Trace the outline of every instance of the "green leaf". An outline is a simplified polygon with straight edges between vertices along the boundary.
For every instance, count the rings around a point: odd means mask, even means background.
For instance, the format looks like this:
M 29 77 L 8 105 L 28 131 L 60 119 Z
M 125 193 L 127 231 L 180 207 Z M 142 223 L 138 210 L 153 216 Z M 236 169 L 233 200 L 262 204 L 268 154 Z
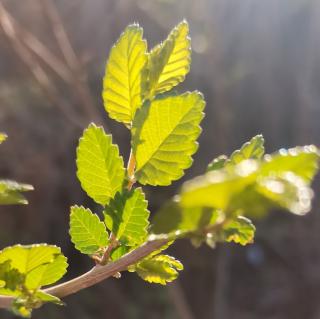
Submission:
M 31 185 L 18 183 L 10 180 L 0 180 L 0 205 L 22 204 L 27 204 L 28 202 L 25 197 L 21 194 L 21 192 L 25 192 L 33 190 L 33 188 Z
M 24 297 L 17 297 L 13 302 L 11 306 L 11 310 L 12 310 L 14 314 L 20 316 L 24 318 L 31 318 L 31 315 L 33 307 L 28 306 L 30 305 L 26 305 L 27 303 L 27 299 Z
M 57 297 L 44 292 L 44 291 L 40 291 L 42 290 L 36 292 L 35 297 L 36 298 L 41 301 L 44 302 L 48 302 L 53 303 L 57 305 L 64 305 L 64 303 Z
M 51 263 L 45 264 L 40 266 L 33 270 L 28 273 L 25 284 L 28 289 L 33 289 L 49 285 L 54 283 L 61 279 L 66 272 L 68 267 L 67 258 L 63 255 L 58 255 Z
M 3 289 L 0 289 L 0 294 L 2 294 L 2 290 L 7 291 L 5 290 L 9 290 L 6 294 L 10 295 L 13 291 L 17 290 L 19 286 L 23 283 L 25 279 L 25 275 L 21 274 L 18 270 L 14 269 L 12 269 L 11 264 L 11 260 L 6 260 L 0 264 L 0 287 Z
M 146 98 L 152 99 L 156 95 L 168 91 L 175 86 L 184 80 L 187 73 L 189 72 L 191 60 L 191 50 L 190 39 L 188 36 L 189 30 L 187 22 L 183 21 L 173 29 L 166 40 L 152 49 L 148 57 L 148 79 L 149 93 Z
M 249 186 L 255 183 L 259 166 L 258 162 L 254 160 L 246 160 L 237 165 L 231 170 L 223 169 L 209 172 L 183 184 L 181 195 L 181 203 L 182 207 L 211 207 L 216 209 L 220 209 L 226 212 L 231 204 L 234 197 L 244 191 Z
M 198 92 L 188 92 L 178 96 L 169 96 L 157 98 L 150 103 L 145 105 L 138 111 L 133 124 L 132 133 L 132 145 L 137 164 L 136 167 L 136 177 L 140 183 L 154 185 L 170 185 L 172 181 L 179 179 L 187 168 L 192 164 L 192 160 L 191 156 L 196 152 L 198 145 L 196 141 L 201 131 L 199 124 L 203 117 L 203 109 L 205 105 L 202 95 Z
M 313 191 L 304 180 L 300 177 L 296 175 L 291 172 L 285 172 L 278 176 L 272 175 L 268 177 L 259 179 L 258 184 L 256 187 L 257 191 L 271 202 L 274 206 L 278 206 L 286 209 L 295 214 L 299 215 L 303 215 L 309 212 L 311 208 L 311 203 L 313 196 Z
M 54 262 L 57 257 L 62 255 L 59 247 L 53 245 L 41 244 L 36 244 L 34 245 L 29 245 L 25 246 L 21 245 L 17 245 L 5 248 L 0 252 L 0 264 L 10 259 L 12 268 L 18 270 L 22 274 L 28 274 L 32 271 L 43 265 Z
M 123 160 L 119 153 L 118 147 L 112 143 L 112 139 L 111 135 L 106 135 L 102 127 L 98 127 L 91 123 L 88 128 L 84 131 L 83 137 L 80 139 L 77 151 L 77 175 L 81 183 L 82 187 L 90 197 L 98 203 L 104 205 L 108 203 L 111 198 L 121 189 L 124 178 Z
M 216 158 L 208 165 L 207 172 L 217 170 L 224 168 L 226 163 L 228 159 L 225 155 L 221 155 Z
M 139 276 L 144 280 L 151 283 L 156 283 L 160 284 L 165 285 L 169 282 L 171 282 L 178 277 L 178 271 L 183 270 L 183 265 L 179 261 L 172 257 L 167 255 L 156 255 L 151 258 L 147 258 L 135 265 L 129 268 L 130 272 L 136 271 Z
M 13 302 L 11 306 L 12 311 L 17 315 L 18 315 L 25 318 L 31 318 L 32 310 L 36 308 L 39 308 L 43 303 L 50 302 L 59 305 L 64 305 L 64 303 L 58 298 L 52 295 L 46 293 L 43 291 L 39 290 L 34 292 L 33 291 L 29 291 L 29 293 L 24 295 L 18 296 Z
M 20 305 L 18 308 L 22 307 L 31 310 L 38 302 L 34 295 L 42 285 L 43 286 L 54 283 L 58 280 L 65 274 L 68 264 L 59 247 L 45 244 L 39 244 L 26 246 L 18 245 L 5 248 L 0 253 L 0 269 L 0 281 L 5 282 L 4 287 L 0 289 L 0 294 L 18 297 L 16 305 Z
M 254 137 L 250 140 L 251 141 L 245 143 L 241 148 L 240 150 L 237 150 L 232 153 L 230 157 L 229 161 L 226 162 L 229 164 L 234 164 L 232 165 L 238 164 L 242 161 L 248 159 L 257 159 L 257 160 L 261 159 L 264 154 L 265 149 L 264 148 L 264 139 L 262 135 L 258 135 Z
M 111 50 L 108 62 L 106 68 L 106 74 L 103 83 L 103 92 L 104 106 L 110 117 L 120 122 L 128 124 L 132 122 L 136 111 L 142 104 L 141 92 L 142 82 L 142 71 L 147 61 L 147 53 L 146 55 L 147 46 L 146 42 L 143 38 L 143 30 L 138 25 L 134 24 L 127 27 Z
M 111 257 L 112 261 L 118 260 L 119 259 L 124 255 L 129 252 L 129 247 L 125 246 L 119 246 L 115 248 L 111 253 Z
M 237 218 L 232 220 L 225 224 L 222 230 L 222 234 L 219 234 L 223 236 L 221 237 L 228 242 L 234 242 L 244 246 L 248 244 L 253 243 L 255 231 L 256 229 L 252 222 L 249 219 L 242 216 L 238 216 Z
M 184 232 L 192 232 L 202 230 L 207 226 L 215 223 L 219 215 L 219 213 L 211 208 L 199 207 L 183 208 L 180 206 L 178 201 L 171 201 L 167 203 L 157 211 L 152 222 L 152 227 L 151 229 L 154 234 L 168 234 L 179 231 L 179 233 Z
M 211 171 L 220 169 L 226 166 L 232 166 L 240 163 L 241 161 L 249 159 L 254 159 L 258 160 L 262 159 L 265 150 L 264 147 L 264 139 L 262 135 L 257 135 L 243 145 L 240 150 L 234 151 L 229 158 L 224 155 L 222 155 L 214 159 L 208 166 L 207 171 Z
M 7 135 L 3 133 L 0 133 L 0 144 L 4 142 L 7 138 Z
M 70 232 L 71 240 L 75 245 L 76 249 L 77 249 L 82 253 L 91 255 L 97 252 L 102 248 L 106 247 L 108 243 L 108 235 L 104 224 L 97 215 L 92 213 L 90 209 L 86 209 L 81 206 L 71 206 L 70 225 Z
M 106 208 L 104 212 L 106 225 L 110 231 L 114 234 L 119 241 L 124 243 L 129 246 L 135 246 L 144 242 L 147 236 L 147 228 L 149 224 L 148 219 L 150 213 L 147 208 L 147 202 L 141 188 L 137 188 L 130 191 L 125 190 L 123 193 L 117 193 L 115 197 Z
M 285 172 L 291 172 L 300 177 L 307 183 L 311 182 L 318 170 L 319 160 L 319 150 L 313 145 L 308 146 L 300 147 L 293 148 L 288 150 L 282 149 L 278 152 L 270 155 L 266 155 L 264 159 L 264 163 L 261 168 L 261 175 L 277 174 Z

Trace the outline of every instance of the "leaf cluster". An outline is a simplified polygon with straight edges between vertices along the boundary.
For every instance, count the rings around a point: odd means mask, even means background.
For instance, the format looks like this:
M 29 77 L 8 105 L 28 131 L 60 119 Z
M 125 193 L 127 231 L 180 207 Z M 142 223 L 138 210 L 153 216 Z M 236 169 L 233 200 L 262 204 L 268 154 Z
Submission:
M 194 246 L 205 243 L 213 248 L 219 242 L 232 242 L 242 245 L 250 244 L 254 241 L 255 227 L 251 219 L 263 216 L 272 209 L 282 209 L 298 215 L 306 214 L 310 210 L 313 193 L 310 185 L 318 170 L 319 152 L 315 146 L 298 147 L 265 155 L 264 138 L 258 134 L 229 156 L 222 155 L 214 159 L 203 174 L 184 183 L 177 195 L 162 206 L 155 215 L 150 226 L 148 204 L 143 188 L 134 185 L 166 186 L 181 178 L 192 163 L 192 158 L 198 147 L 197 140 L 201 132 L 200 124 L 204 116 L 205 100 L 199 91 L 180 93 L 172 90 L 184 80 L 190 69 L 191 57 L 191 43 L 188 25 L 184 20 L 173 29 L 165 40 L 150 50 L 143 36 L 143 29 L 136 24 L 128 26 L 112 48 L 107 62 L 102 94 L 105 109 L 109 117 L 121 123 L 131 132 L 131 153 L 126 167 L 118 146 L 103 128 L 92 123 L 84 131 L 78 145 L 76 154 L 77 176 L 84 191 L 98 206 L 97 213 L 86 207 L 75 205 L 70 208 L 70 235 L 76 249 L 88 256 L 100 267 L 117 260 L 148 242 L 161 239 L 165 244 L 144 258 L 135 260 L 126 270 L 136 273 L 145 281 L 164 285 L 176 279 L 183 266 L 181 262 L 163 252 L 178 238 L 189 238 Z M 0 253 L 0 294 L 15 297 L 12 307 L 14 312 L 29 318 L 32 310 L 45 302 L 62 303 L 59 299 L 44 292 L 43 287 L 54 283 L 66 273 L 67 261 L 59 247 L 41 244 L 28 246 L 19 245 L 5 248 Z M 21 193 L 30 190 L 31 186 L 8 181 L 0 181 L 0 204 L 26 203 Z M 0 134 L 0 144 L 6 135 Z

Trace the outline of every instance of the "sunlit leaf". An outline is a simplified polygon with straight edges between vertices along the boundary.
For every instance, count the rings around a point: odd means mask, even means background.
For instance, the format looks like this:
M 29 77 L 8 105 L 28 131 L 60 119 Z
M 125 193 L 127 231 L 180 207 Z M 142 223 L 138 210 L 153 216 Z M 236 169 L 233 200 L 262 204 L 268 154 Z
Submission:
M 227 156 L 223 155 L 220 155 L 211 162 L 208 166 L 207 171 L 212 171 L 222 169 L 225 165 L 228 159 Z
M 209 172 L 201 176 L 195 178 L 185 183 L 182 188 L 181 195 L 181 203 L 183 207 L 210 207 L 226 211 L 232 202 L 233 197 L 245 190 L 250 185 L 254 184 L 257 177 L 257 173 L 259 166 L 257 162 L 253 160 L 246 160 L 237 165 L 232 172 L 223 169 Z
M 242 161 L 248 159 L 257 159 L 257 160 L 261 159 L 264 154 L 264 139 L 262 135 L 258 135 L 254 137 L 250 140 L 251 141 L 245 143 L 241 148 L 240 150 L 237 150 L 232 153 L 228 162 L 231 164 L 238 164 Z
M 106 135 L 102 127 L 98 127 L 91 123 L 88 128 L 84 131 L 83 137 L 80 139 L 77 151 L 77 175 L 81 183 L 81 185 L 88 195 L 98 203 L 106 205 L 109 201 L 121 188 L 123 182 L 124 176 L 123 160 L 119 153 L 118 147 L 112 143 L 112 139 L 110 135 Z
M 18 183 L 10 180 L 0 180 L 0 205 L 22 204 L 27 204 L 28 202 L 26 199 L 21 193 L 33 190 L 33 188 L 31 185 Z
M 129 267 L 129 271 L 133 272 L 134 271 L 144 280 L 151 283 L 156 283 L 164 285 L 175 280 L 178 276 L 178 271 L 183 270 L 183 265 L 179 261 L 172 257 L 167 255 L 157 255 L 150 258 L 147 258 L 133 266 Z
M 243 246 L 252 243 L 254 239 L 255 230 L 255 226 L 253 224 L 249 219 L 242 216 L 238 216 L 237 218 L 232 220 L 228 222 L 224 225 L 220 235 L 225 240 L 228 242 L 234 242 L 243 245 Z
M 261 174 L 264 175 L 277 174 L 285 172 L 291 172 L 298 176 L 302 178 L 305 182 L 310 183 L 318 170 L 319 160 L 319 150 L 315 146 L 311 145 L 310 146 L 298 147 L 287 150 L 283 149 L 276 153 L 270 155 L 266 155 L 264 163 L 261 168 Z
M 59 255 L 50 263 L 45 264 L 38 267 L 28 273 L 25 284 L 28 289 L 33 289 L 49 285 L 54 283 L 61 279 L 66 272 L 68 267 L 67 258 L 63 255 Z
M 3 133 L 0 132 L 0 144 L 4 142 L 7 138 L 7 135 Z
M 296 175 L 291 172 L 285 172 L 276 177 L 275 175 L 260 179 L 256 188 L 258 192 L 271 201 L 273 204 L 288 210 L 293 213 L 299 215 L 303 215 L 309 212 L 311 208 L 311 201 L 313 197 L 313 191 L 304 180 L 300 177 Z
M 90 209 L 86 209 L 81 206 L 71 206 L 70 223 L 70 232 L 71 240 L 75 245 L 76 249 L 85 254 L 93 254 L 99 251 L 99 249 L 106 247 L 108 243 L 108 235 L 104 224 L 97 215 L 92 213 Z
M 48 302 L 53 303 L 57 305 L 64 305 L 64 303 L 57 297 L 44 292 L 45 291 L 38 290 L 40 291 L 36 292 L 35 297 L 36 298 L 39 300 L 41 300 L 43 302 Z
M 258 135 L 254 137 L 249 141 L 245 143 L 240 149 L 235 151 L 231 155 L 229 159 L 226 155 L 222 155 L 214 159 L 208 166 L 207 171 L 211 171 L 220 169 L 226 166 L 230 166 L 238 164 L 243 160 L 252 159 L 260 160 L 263 157 L 265 149 L 264 148 L 264 139 L 262 135 Z
M 191 60 L 191 50 L 190 39 L 188 36 L 189 30 L 187 22 L 183 21 L 173 29 L 166 40 L 152 49 L 148 57 L 148 87 L 149 91 L 146 98 L 152 99 L 156 95 L 168 91 L 175 86 L 184 80 L 187 73 L 189 72 Z
M 133 124 L 132 134 L 133 138 L 132 145 L 137 164 L 136 169 L 136 177 L 141 184 L 160 185 L 169 185 L 173 181 L 178 179 L 184 174 L 184 170 L 192 165 L 192 160 L 191 156 L 196 152 L 198 145 L 196 141 L 201 131 L 199 124 L 203 117 L 203 109 L 205 105 L 202 95 L 198 92 L 189 92 L 179 96 L 169 96 L 157 98 L 150 103 L 142 107 L 138 112 Z
M 25 279 L 25 275 L 20 273 L 17 269 L 13 269 L 11 266 L 11 260 L 6 260 L 0 264 L 0 293 L 1 295 L 4 291 L 4 294 L 10 295 L 13 291 L 17 290 L 19 286 L 23 283 Z M 7 292 L 6 294 L 6 290 L 8 290 Z
M 218 212 L 213 210 L 212 208 L 198 207 L 182 208 L 177 201 L 170 201 L 157 211 L 152 222 L 152 232 L 156 234 L 169 234 L 176 231 L 183 232 L 191 232 L 201 230 L 207 226 L 215 223 L 218 217 Z
M 129 246 L 134 246 L 144 242 L 147 236 L 148 219 L 150 213 L 147 208 L 147 201 L 145 200 L 145 196 L 141 188 L 137 188 L 130 191 L 126 191 L 116 194 L 114 199 L 110 201 L 104 212 L 105 216 L 105 222 L 109 230 L 115 235 L 118 240 L 125 243 Z
M 143 30 L 138 25 L 134 24 L 127 27 L 111 50 L 108 62 L 106 68 L 106 74 L 103 83 L 103 92 L 104 106 L 110 117 L 120 122 L 128 124 L 132 122 L 136 111 L 142 104 L 141 92 L 142 82 L 142 71 L 147 60 L 146 50 L 147 46 L 146 42 L 143 38 Z

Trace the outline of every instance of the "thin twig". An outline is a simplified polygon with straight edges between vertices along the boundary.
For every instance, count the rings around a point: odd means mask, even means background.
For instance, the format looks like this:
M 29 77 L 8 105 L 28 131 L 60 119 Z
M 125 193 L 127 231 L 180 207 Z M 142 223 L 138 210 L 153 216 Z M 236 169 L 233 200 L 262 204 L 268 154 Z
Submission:
M 69 106 L 65 102 L 58 98 L 59 95 L 53 83 L 52 83 L 44 70 L 34 57 L 17 36 L 16 31 L 9 16 L 7 16 L 0 1 L 0 26 L 3 30 L 4 34 L 10 42 L 14 50 L 21 60 L 29 69 L 34 78 L 53 104 L 57 106 L 67 119 L 75 125 L 80 127 L 84 127 L 84 120 L 77 113 L 72 111 Z
M 118 272 L 124 271 L 131 265 L 136 263 L 140 260 L 147 256 L 154 251 L 158 249 L 167 243 L 167 240 L 154 240 L 146 243 L 134 250 L 125 255 L 118 260 L 114 262 L 108 264 L 104 266 L 100 265 L 97 265 L 87 272 L 82 275 L 64 283 L 45 289 L 44 292 L 55 296 L 59 298 L 62 298 L 94 285 L 114 275 Z M 13 298 L 5 296 L 0 296 L 0 308 L 10 308 Z

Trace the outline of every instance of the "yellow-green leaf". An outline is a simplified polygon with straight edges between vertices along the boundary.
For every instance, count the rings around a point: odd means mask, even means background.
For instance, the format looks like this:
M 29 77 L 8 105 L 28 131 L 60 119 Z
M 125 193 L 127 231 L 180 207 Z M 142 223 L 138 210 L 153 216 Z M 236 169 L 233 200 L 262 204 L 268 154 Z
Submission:
M 0 144 L 6 140 L 7 139 L 7 135 L 3 133 L 0 132 Z
M 126 29 L 112 49 L 106 67 L 106 74 L 103 83 L 103 92 L 104 106 L 110 117 L 120 122 L 127 124 L 131 123 L 134 117 L 136 110 L 142 105 L 142 94 L 141 90 L 142 84 L 142 71 L 147 60 L 146 49 L 147 51 L 147 45 L 145 40 L 143 40 L 143 30 L 138 25 L 134 24 L 127 27 Z
M 183 270 L 183 265 L 177 260 L 173 257 L 166 255 L 157 255 L 150 258 L 145 259 L 135 265 L 130 267 L 128 271 L 135 272 L 144 280 L 151 283 L 156 283 L 164 285 L 175 280 L 178 276 L 178 271 Z
M 33 190 L 33 188 L 31 185 L 18 183 L 14 181 L 8 180 L 0 180 L 0 205 L 22 204 L 27 204 L 28 202 L 24 196 L 20 193 Z
M 291 172 L 300 177 L 307 183 L 311 182 L 318 170 L 320 156 L 319 151 L 313 144 L 308 146 L 291 148 L 292 149 L 282 149 L 278 152 L 264 157 L 264 162 L 261 168 L 261 174 L 263 175 L 276 174 L 284 172 Z
M 147 208 L 147 202 L 141 188 L 137 188 L 130 191 L 124 191 L 124 193 L 118 193 L 106 208 L 104 212 L 105 218 L 105 222 L 109 230 L 115 235 L 117 239 L 129 246 L 134 246 L 143 243 L 147 236 L 147 228 L 149 224 L 148 219 L 150 213 Z
M 227 241 L 228 242 L 234 242 L 244 246 L 248 244 L 253 243 L 255 231 L 256 229 L 252 222 L 249 219 L 242 216 L 239 216 L 235 219 L 231 220 L 223 226 L 222 233 L 223 239 Z
M 90 255 L 96 253 L 100 249 L 106 247 L 108 243 L 108 235 L 104 224 L 97 215 L 92 213 L 90 209 L 86 209 L 81 206 L 71 206 L 70 225 L 70 232 L 71 240 L 75 245 L 76 249 L 85 254 L 89 254 Z
M 68 265 L 67 259 L 63 254 L 59 255 L 50 263 L 45 264 L 38 267 L 28 273 L 25 284 L 28 289 L 33 289 L 49 285 L 54 283 L 58 281 L 66 273 Z
M 6 262 L 10 262 L 9 267 L 3 277 L 6 278 L 6 289 L 11 291 L 7 291 L 7 294 L 16 296 L 19 289 L 19 285 L 15 284 L 16 288 L 12 284 L 18 280 L 29 290 L 34 290 L 39 288 L 56 282 L 65 274 L 68 266 L 66 257 L 61 253 L 61 249 L 56 246 L 44 244 L 36 244 L 27 246 L 19 245 L 8 247 L 4 249 L 0 252 L 0 264 L 5 264 Z M 22 295 L 25 292 L 21 291 Z
M 112 139 L 111 135 L 106 135 L 102 127 L 98 127 L 93 124 L 90 124 L 79 141 L 79 145 L 77 149 L 77 175 L 81 183 L 82 187 L 90 197 L 98 203 L 106 205 L 112 197 L 121 189 L 124 178 L 123 160 L 119 153 L 118 147 L 112 143 Z
M 192 163 L 192 156 L 196 151 L 198 147 L 197 139 L 201 131 L 201 129 L 199 125 L 203 117 L 203 111 L 205 104 L 203 97 L 200 93 L 195 91 L 185 93 L 179 96 L 162 96 L 143 106 L 138 112 L 133 123 L 132 134 L 132 145 L 135 158 L 137 163 L 136 168 L 136 177 L 140 183 L 154 185 L 167 185 L 183 176 L 184 172 Z
M 189 30 L 187 22 L 183 21 L 173 29 L 166 40 L 152 49 L 148 57 L 148 87 L 149 91 L 147 94 L 147 98 L 151 99 L 158 94 L 168 91 L 175 86 L 184 80 L 187 73 L 189 72 L 191 60 L 191 42 L 188 36 Z

